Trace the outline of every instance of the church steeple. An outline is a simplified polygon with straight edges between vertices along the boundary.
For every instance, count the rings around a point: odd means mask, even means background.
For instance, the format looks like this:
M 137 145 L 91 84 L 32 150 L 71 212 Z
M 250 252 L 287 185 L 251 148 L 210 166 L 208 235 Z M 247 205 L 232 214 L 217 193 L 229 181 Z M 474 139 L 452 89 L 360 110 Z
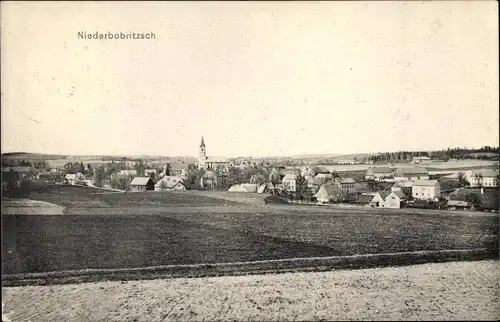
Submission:
M 201 140 L 200 148 L 201 147 L 205 147 L 204 139 L 202 135 Z

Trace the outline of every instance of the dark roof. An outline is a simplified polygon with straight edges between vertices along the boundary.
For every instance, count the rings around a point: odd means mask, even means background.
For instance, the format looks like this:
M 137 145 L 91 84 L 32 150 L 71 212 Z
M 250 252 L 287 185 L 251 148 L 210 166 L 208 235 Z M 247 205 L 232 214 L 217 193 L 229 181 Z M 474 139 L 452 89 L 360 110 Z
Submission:
M 394 171 L 391 168 L 387 167 L 373 167 L 368 169 L 369 170 L 373 173 L 391 173 Z
M 382 190 L 378 191 L 378 193 L 382 198 L 384 201 L 388 195 L 391 194 L 392 191 L 388 190 Z
M 400 190 L 398 191 L 391 192 L 400 198 L 401 199 L 406 199 L 406 195 L 401 191 Z

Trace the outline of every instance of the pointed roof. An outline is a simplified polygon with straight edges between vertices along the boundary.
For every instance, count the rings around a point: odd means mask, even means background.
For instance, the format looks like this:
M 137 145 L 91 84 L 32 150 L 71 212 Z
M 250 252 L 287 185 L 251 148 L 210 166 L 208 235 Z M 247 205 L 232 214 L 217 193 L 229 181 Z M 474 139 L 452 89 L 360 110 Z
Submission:
M 201 139 L 200 147 L 204 146 L 203 147 L 205 146 L 203 135 L 201 138 Z

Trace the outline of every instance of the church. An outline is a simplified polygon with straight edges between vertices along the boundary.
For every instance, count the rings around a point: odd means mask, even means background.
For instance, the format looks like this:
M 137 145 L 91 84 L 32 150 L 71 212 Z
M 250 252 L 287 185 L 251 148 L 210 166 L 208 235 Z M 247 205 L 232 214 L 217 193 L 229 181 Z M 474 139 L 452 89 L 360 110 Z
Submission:
M 212 170 L 221 169 L 221 168 L 227 171 L 229 169 L 230 161 L 225 157 L 208 157 L 206 151 L 206 145 L 202 136 L 199 148 L 198 170 L 199 169 Z

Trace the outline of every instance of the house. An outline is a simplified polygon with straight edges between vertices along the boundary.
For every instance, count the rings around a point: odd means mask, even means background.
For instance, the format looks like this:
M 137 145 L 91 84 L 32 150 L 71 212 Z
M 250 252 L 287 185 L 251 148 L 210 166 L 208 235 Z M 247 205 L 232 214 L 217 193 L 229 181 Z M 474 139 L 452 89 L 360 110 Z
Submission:
M 390 194 L 385 197 L 384 207 L 386 208 L 390 208 L 397 209 L 401 208 L 402 202 L 406 201 L 407 199 L 406 195 L 401 191 L 392 191 Z
M 240 184 L 236 184 L 232 186 L 227 190 L 230 192 L 247 192 Z
M 414 199 L 427 200 L 434 200 L 440 198 L 441 194 L 440 183 L 436 180 L 414 180 L 412 188 L 412 196 Z
M 65 183 L 71 185 L 75 185 L 76 183 L 77 177 L 76 179 L 76 174 L 66 174 L 65 179 Z
M 206 171 L 202 176 L 200 179 L 200 183 L 202 187 L 206 188 L 210 188 L 213 189 L 217 184 L 217 178 L 216 174 L 212 171 Z
M 422 167 L 401 167 L 403 168 L 398 168 L 394 173 L 394 180 L 395 182 L 404 181 L 425 180 L 429 180 L 429 175 L 428 170 Z
M 412 196 L 412 193 L 413 181 L 400 181 L 400 182 L 393 183 L 395 184 L 391 187 L 391 191 L 400 191 L 407 196 Z
M 157 191 L 161 191 L 182 190 L 186 190 L 186 186 L 184 184 L 182 179 L 178 177 L 174 176 L 165 176 L 154 185 L 154 190 Z
M 415 164 L 419 164 L 430 163 L 432 159 L 426 156 L 416 156 L 412 159 L 411 163 Z
M 286 190 L 295 192 L 296 190 L 296 183 L 297 177 L 295 174 L 289 173 L 284 176 L 282 182 Z
M 314 177 L 310 175 L 306 174 L 304 177 L 304 178 L 307 183 L 308 188 L 310 188 L 314 187 Z
M 374 196 L 374 194 L 370 193 L 358 193 L 355 199 L 352 203 L 359 205 L 368 206 L 372 200 Z
M 498 187 L 498 181 L 499 173 L 498 169 L 482 169 L 484 170 L 472 171 L 468 173 L 466 178 L 470 185 L 470 187 Z
M 391 191 L 386 190 L 383 190 L 376 192 L 371 201 L 370 204 L 371 207 L 384 207 L 386 197 L 392 193 Z
M 246 191 L 244 192 L 257 192 L 258 186 L 257 184 L 247 183 L 243 183 L 239 185 Z
M 155 188 L 155 184 L 153 180 L 149 177 L 136 177 L 131 181 L 130 186 L 130 191 L 139 192 L 139 191 L 154 190 Z
M 325 203 L 337 201 L 341 198 L 342 194 L 342 192 L 339 186 L 340 185 L 332 184 L 323 184 L 318 191 L 314 196 L 318 202 Z
M 155 169 L 145 169 L 144 172 L 145 176 L 150 176 L 152 174 L 156 175 L 157 174 L 157 170 Z
M 449 200 L 447 203 L 447 208 L 451 210 L 473 210 L 473 204 L 467 201 L 453 200 Z
M 387 167 L 372 167 L 368 168 L 365 174 L 365 180 L 384 181 L 393 181 L 393 172 L 394 172 L 391 168 Z
M 340 188 L 342 192 L 347 194 L 354 193 L 356 192 L 355 185 L 355 181 L 351 178 L 341 178 L 343 179 L 336 180 L 335 184 L 337 184 Z
M 271 182 L 268 182 L 265 184 L 260 185 L 257 191 L 257 193 L 261 193 L 259 194 L 266 193 L 272 193 L 274 189 L 274 187 Z

